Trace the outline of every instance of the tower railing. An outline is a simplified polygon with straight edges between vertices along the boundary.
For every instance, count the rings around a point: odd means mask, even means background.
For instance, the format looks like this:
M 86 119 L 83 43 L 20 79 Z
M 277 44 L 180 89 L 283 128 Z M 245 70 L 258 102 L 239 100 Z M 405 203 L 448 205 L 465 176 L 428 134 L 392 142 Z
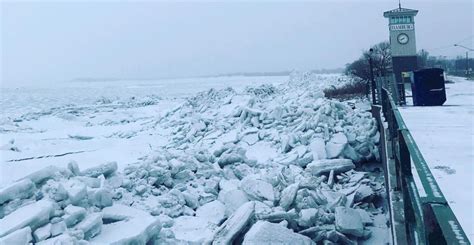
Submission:
M 384 88 L 380 88 L 380 106 L 373 106 L 373 112 L 379 124 L 382 138 L 381 151 L 384 164 L 386 185 L 389 201 L 389 207 L 392 224 L 393 244 L 471 244 L 444 196 L 433 175 L 430 170 L 428 165 L 406 125 L 390 92 Z M 416 173 L 419 179 L 418 184 L 415 180 L 412 167 L 416 168 Z M 419 190 L 423 190 L 424 196 L 420 195 Z

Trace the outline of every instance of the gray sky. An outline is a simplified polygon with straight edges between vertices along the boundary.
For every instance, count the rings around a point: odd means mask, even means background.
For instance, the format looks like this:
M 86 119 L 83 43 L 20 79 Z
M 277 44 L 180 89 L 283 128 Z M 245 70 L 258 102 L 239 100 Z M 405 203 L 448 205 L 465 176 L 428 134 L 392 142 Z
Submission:
M 397 7 L 397 0 L 367 1 L 259 2 L 142 2 L 138 3 L 113 1 L 64 3 L 56 2 L 1 2 L 1 83 L 16 84 L 64 81 L 80 77 L 109 78 L 148 78 L 175 77 L 237 72 L 299 70 L 342 67 L 360 56 L 362 50 L 380 41 L 388 40 L 388 23 L 382 16 L 383 12 Z M 471 0 L 443 1 L 427 1 L 403 0 L 401 6 L 421 10 L 416 18 L 417 50 L 423 48 L 435 55 L 455 56 L 464 54 L 464 50 L 451 46 L 456 42 L 473 47 L 473 5 Z

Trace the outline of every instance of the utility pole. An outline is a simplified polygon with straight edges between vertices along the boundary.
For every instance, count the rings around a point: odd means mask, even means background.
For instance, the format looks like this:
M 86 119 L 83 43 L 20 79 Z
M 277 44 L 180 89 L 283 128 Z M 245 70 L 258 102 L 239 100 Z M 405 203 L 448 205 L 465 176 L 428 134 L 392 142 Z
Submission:
M 466 53 L 466 77 L 470 77 L 469 64 L 469 59 L 468 52 L 470 51 L 474 51 L 474 49 L 457 44 L 454 44 L 454 46 L 463 48 L 467 50 Z
M 469 64 L 468 51 L 466 51 L 466 76 L 469 77 Z

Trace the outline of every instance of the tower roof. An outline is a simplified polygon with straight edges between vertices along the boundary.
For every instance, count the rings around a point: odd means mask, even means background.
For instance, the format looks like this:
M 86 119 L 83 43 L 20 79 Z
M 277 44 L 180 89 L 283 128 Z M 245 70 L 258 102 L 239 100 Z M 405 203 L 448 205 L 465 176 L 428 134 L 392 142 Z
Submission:
M 395 9 L 387 11 L 384 12 L 384 17 L 388 17 L 402 15 L 400 14 L 415 16 L 418 12 L 418 10 L 403 8 L 400 7 Z

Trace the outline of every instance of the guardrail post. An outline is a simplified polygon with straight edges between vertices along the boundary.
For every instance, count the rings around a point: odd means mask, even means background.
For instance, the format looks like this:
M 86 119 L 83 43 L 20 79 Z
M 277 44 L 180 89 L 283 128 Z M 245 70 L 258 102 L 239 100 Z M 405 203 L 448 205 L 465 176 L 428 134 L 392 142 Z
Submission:
M 397 151 L 396 158 L 398 161 L 400 172 L 400 182 L 404 199 L 405 200 L 411 200 L 404 202 L 405 206 L 405 213 L 407 234 L 413 243 L 418 240 L 419 244 L 426 244 L 425 241 L 427 241 L 425 237 L 426 232 L 425 229 L 425 216 L 422 211 L 423 207 L 420 200 L 421 200 L 414 182 L 410 154 L 402 131 L 408 130 L 405 128 L 399 128 L 397 131 Z M 419 241 L 420 237 L 423 241 Z
M 402 131 L 407 129 L 398 129 L 397 135 L 398 137 L 398 141 L 399 157 L 402 169 L 402 173 L 405 175 L 409 175 L 412 176 L 410 154 L 404 138 L 402 132 Z
M 427 203 L 424 203 L 422 207 L 423 209 L 424 224 L 426 231 L 425 235 L 427 240 L 429 244 L 438 244 L 442 245 L 447 244 L 447 242 L 439 225 L 438 221 L 437 221 L 432 208 L 431 204 Z

